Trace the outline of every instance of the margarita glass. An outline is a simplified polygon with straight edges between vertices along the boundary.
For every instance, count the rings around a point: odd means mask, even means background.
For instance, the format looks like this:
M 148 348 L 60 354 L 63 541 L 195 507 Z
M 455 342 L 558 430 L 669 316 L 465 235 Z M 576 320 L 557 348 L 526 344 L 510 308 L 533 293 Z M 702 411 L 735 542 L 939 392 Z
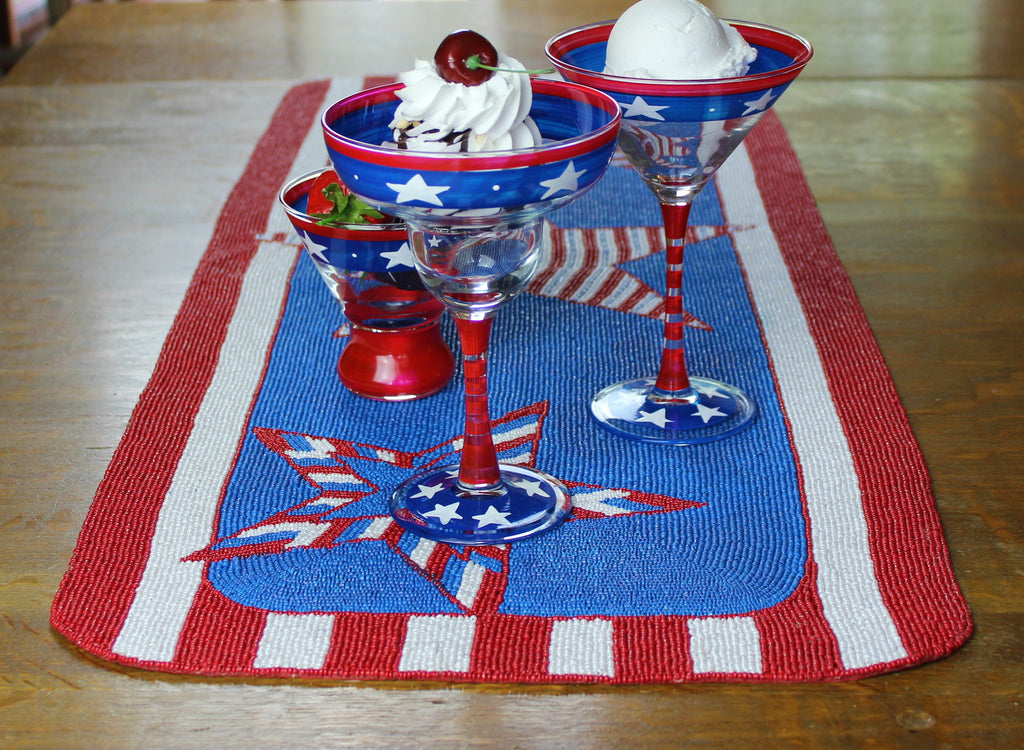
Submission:
M 459 465 L 433 467 L 405 482 L 394 492 L 390 510 L 399 524 L 412 532 L 437 541 L 460 544 L 499 544 L 532 536 L 555 528 L 568 514 L 571 502 L 562 484 L 530 466 L 498 463 L 491 433 L 487 394 L 487 351 L 492 321 L 498 310 L 525 289 L 538 267 L 542 222 L 547 214 L 577 199 L 602 176 L 614 151 L 621 115 L 616 101 L 603 93 L 568 82 L 533 79 L 531 116 L 544 139 L 541 145 L 526 149 L 472 153 L 420 152 L 395 149 L 388 126 L 397 105 L 396 84 L 360 92 L 329 107 L 322 118 L 329 158 L 344 183 L 364 201 L 406 221 L 416 266 L 427 288 L 446 306 L 455 323 L 462 350 L 465 384 L 465 427 Z
M 642 79 L 604 74 L 605 48 L 614 23 L 609 21 L 568 30 L 547 41 L 546 55 L 566 79 L 603 91 L 617 99 L 624 113 L 618 144 L 660 203 L 667 243 L 666 254 L 667 272 L 663 347 L 658 375 L 624 381 L 604 388 L 591 402 L 591 414 L 600 426 L 619 436 L 645 442 L 678 445 L 698 444 L 725 438 L 749 427 L 756 415 L 756 403 L 739 388 L 711 378 L 689 376 L 684 347 L 683 269 L 684 237 L 692 203 L 737 146 L 811 59 L 811 45 L 795 34 L 765 25 L 726 20 L 759 52 L 747 75 L 733 78 L 698 80 Z

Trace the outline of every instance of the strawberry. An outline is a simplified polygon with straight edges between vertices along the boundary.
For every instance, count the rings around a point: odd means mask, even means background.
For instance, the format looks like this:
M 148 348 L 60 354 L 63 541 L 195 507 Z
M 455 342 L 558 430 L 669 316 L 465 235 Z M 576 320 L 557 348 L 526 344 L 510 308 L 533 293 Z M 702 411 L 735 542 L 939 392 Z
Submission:
M 355 196 L 342 184 L 337 174 L 332 170 L 326 170 L 314 182 L 308 194 L 306 213 L 318 219 L 318 224 L 327 226 L 360 223 L 378 224 L 391 223 L 395 220 L 374 209 Z
M 315 180 L 309 191 L 307 207 L 306 212 L 311 215 L 327 214 L 334 210 L 335 206 L 334 201 L 325 194 L 325 190 L 333 184 L 340 186 L 340 177 L 332 170 L 326 170 Z

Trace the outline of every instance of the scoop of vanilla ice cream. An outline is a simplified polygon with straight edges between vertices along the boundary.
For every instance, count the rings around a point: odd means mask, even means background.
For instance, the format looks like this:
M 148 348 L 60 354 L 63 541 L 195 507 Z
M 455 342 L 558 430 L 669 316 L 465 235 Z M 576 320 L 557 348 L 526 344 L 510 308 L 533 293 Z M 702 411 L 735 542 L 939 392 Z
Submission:
M 525 148 L 540 144 L 541 136 L 528 114 L 532 104 L 532 88 L 527 73 L 496 71 L 483 83 L 471 86 L 447 81 L 440 76 L 432 62 L 417 59 L 412 70 L 401 74 L 398 79 L 404 86 L 396 92 L 400 102 L 391 125 L 405 147 L 411 150 L 436 151 L 483 151 Z M 519 61 L 500 53 L 497 67 L 513 70 L 525 70 Z M 450 135 L 466 133 L 452 144 Z
M 626 10 L 615 24 L 607 42 L 605 74 L 642 78 L 690 80 L 695 79 L 714 79 L 744 75 L 758 54 L 734 28 L 718 19 L 711 11 L 695 0 L 642 0 Z

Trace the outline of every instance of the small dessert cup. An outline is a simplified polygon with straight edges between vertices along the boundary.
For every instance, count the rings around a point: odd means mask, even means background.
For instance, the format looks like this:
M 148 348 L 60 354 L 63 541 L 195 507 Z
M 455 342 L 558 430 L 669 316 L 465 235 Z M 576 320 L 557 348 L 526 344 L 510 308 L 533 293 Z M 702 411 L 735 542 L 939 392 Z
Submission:
M 445 307 L 426 291 L 414 267 L 405 223 L 398 219 L 382 224 L 348 224 L 337 226 L 320 226 L 317 219 L 305 212 L 310 188 L 327 167 L 293 179 L 280 191 L 279 200 L 330 292 L 339 302 L 350 329 L 349 339 L 339 358 L 337 368 L 340 381 L 355 394 L 375 400 L 400 401 L 426 397 L 446 387 L 454 372 L 455 358 L 441 334 L 440 321 Z

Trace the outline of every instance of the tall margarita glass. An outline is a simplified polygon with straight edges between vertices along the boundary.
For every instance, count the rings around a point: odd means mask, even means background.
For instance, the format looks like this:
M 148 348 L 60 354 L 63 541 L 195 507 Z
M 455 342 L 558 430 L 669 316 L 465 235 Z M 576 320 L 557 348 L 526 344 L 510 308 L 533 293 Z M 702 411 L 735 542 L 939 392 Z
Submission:
M 591 402 L 591 414 L 602 427 L 622 437 L 646 442 L 676 445 L 698 444 L 725 438 L 747 428 L 756 417 L 756 404 L 740 388 L 708 378 L 689 376 L 686 366 L 682 288 L 684 238 L 692 202 L 738 145 L 812 58 L 811 44 L 795 34 L 764 25 L 728 20 L 759 53 L 746 76 L 707 80 L 670 80 L 631 78 L 604 74 L 605 50 L 614 22 L 604 22 L 568 30 L 547 41 L 546 55 L 566 79 L 606 92 L 618 101 L 624 113 L 618 144 L 660 203 L 665 228 L 667 273 L 663 351 L 658 375 L 613 384 L 598 393 Z
M 529 149 L 470 153 L 426 153 L 394 149 L 388 125 L 397 105 L 396 84 L 364 91 L 335 103 L 323 115 L 325 139 L 332 164 L 344 183 L 364 201 L 406 221 L 417 268 L 427 288 L 444 303 L 455 322 L 463 354 L 465 386 L 465 429 L 459 465 L 431 467 L 401 485 L 392 496 L 391 513 L 402 527 L 433 540 L 459 544 L 498 544 L 533 536 L 555 527 L 565 519 L 571 503 L 560 482 L 530 467 L 498 463 L 490 428 L 486 380 L 487 350 L 492 321 L 498 310 L 527 286 L 537 268 L 542 224 L 546 214 L 578 198 L 602 176 L 613 153 L 621 117 L 617 103 L 610 96 L 569 82 L 534 80 L 531 114 L 543 137 L 543 144 Z

